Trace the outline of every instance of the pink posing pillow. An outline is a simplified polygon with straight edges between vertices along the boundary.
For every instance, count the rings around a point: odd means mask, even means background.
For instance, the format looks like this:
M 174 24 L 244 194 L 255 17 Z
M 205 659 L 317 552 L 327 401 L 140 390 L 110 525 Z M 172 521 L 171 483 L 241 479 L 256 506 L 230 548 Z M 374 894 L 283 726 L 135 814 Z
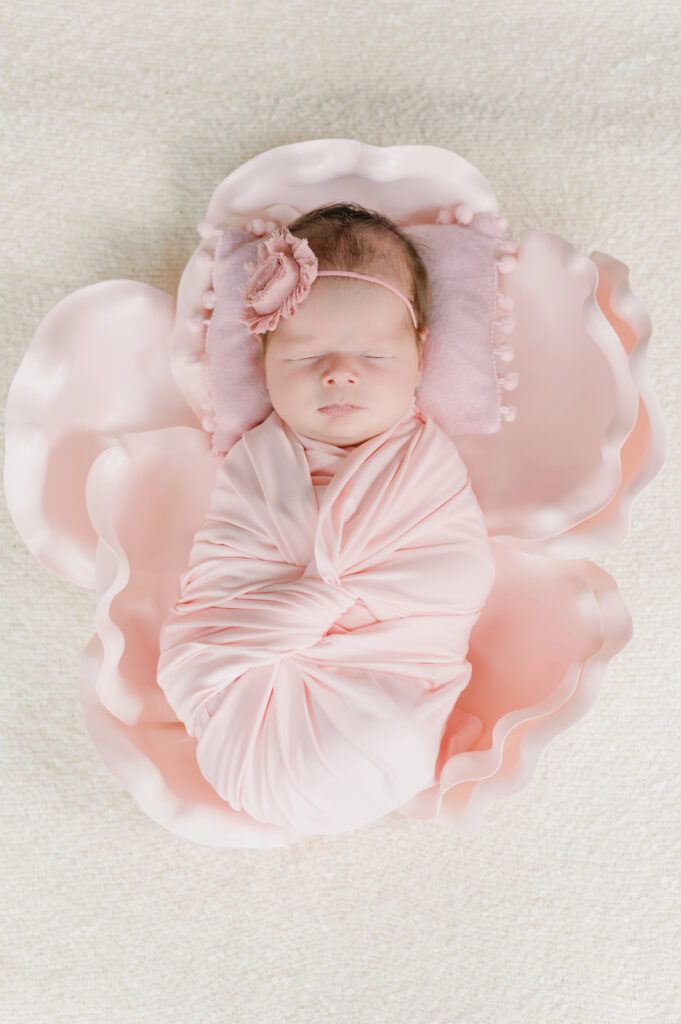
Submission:
M 503 302 L 497 270 L 512 269 L 513 257 L 497 254 L 496 217 L 485 213 L 477 215 L 469 228 L 453 223 L 411 225 L 402 228 L 418 249 L 430 273 L 433 298 L 430 332 L 424 347 L 423 375 L 416 393 L 416 404 L 450 436 L 493 433 L 500 428 L 501 410 L 498 360 L 512 358 L 511 349 L 496 341 L 496 327 L 508 330 L 512 323 L 508 317 L 497 321 Z M 243 304 L 239 291 L 246 278 L 245 264 L 256 261 L 259 236 L 241 228 L 229 227 L 220 232 L 215 251 L 212 292 L 207 293 L 213 310 L 206 333 L 204 370 L 208 400 L 214 423 L 214 447 L 226 452 L 246 431 L 264 420 L 273 411 L 259 359 L 259 343 L 237 316 Z

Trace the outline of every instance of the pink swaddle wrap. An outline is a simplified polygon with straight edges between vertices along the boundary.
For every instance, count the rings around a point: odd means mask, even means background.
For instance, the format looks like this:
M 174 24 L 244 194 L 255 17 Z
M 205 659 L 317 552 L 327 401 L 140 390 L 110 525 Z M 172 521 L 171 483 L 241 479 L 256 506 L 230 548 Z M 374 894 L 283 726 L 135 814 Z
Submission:
M 399 807 L 435 781 L 434 770 L 446 721 L 472 670 L 465 657 L 470 633 L 494 581 L 494 562 L 482 514 L 455 444 L 414 406 L 393 427 L 349 450 L 299 436 L 275 413 L 246 433 L 221 462 L 206 521 L 195 537 L 179 600 L 161 627 L 158 681 L 175 713 L 198 742 L 196 754 L 200 771 L 225 801 L 256 819 L 305 833 L 334 832 L 357 827 Z

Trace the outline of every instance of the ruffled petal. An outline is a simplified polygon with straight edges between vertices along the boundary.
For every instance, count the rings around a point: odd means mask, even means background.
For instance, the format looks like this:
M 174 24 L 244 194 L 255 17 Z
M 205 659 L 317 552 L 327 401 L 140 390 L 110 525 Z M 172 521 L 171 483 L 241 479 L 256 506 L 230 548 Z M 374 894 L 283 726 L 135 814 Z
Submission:
M 171 424 L 195 424 L 196 420 L 170 372 L 169 348 L 174 316 L 174 301 L 170 296 L 146 284 L 125 280 L 103 282 L 76 291 L 59 302 L 42 320 L 11 383 L 6 406 L 6 451 L 4 482 L 7 503 L 15 524 L 27 547 L 48 569 L 83 587 L 93 589 L 96 536 L 86 510 L 85 481 L 92 464 L 101 452 L 117 442 L 123 433 Z
M 618 544 L 627 530 L 625 512 L 634 494 L 652 478 L 663 462 L 665 443 L 661 420 L 645 374 L 645 347 L 650 331 L 649 318 L 626 284 L 626 267 L 600 254 L 596 262 L 580 254 L 564 239 L 543 232 L 527 231 L 520 242 L 517 266 L 507 279 L 507 295 L 513 299 L 514 330 L 511 336 L 517 378 L 514 395 L 518 416 L 495 435 L 457 437 L 457 446 L 466 462 L 492 537 L 518 547 L 559 557 L 585 556 Z M 598 519 L 598 514 L 609 507 L 610 512 Z
M 96 557 L 96 633 L 84 653 L 80 669 L 81 698 L 86 727 L 100 758 L 153 819 L 173 832 L 206 845 L 250 846 L 280 846 L 299 838 L 297 834 L 252 820 L 245 812 L 237 812 L 220 799 L 201 774 L 196 763 L 196 743 L 175 716 L 156 681 L 160 623 L 180 593 L 180 575 L 187 562 L 192 540 L 209 504 L 218 465 L 204 432 L 181 426 L 129 435 L 97 458 L 87 479 L 87 503 L 98 538 Z
M 596 296 L 600 309 L 617 334 L 628 356 L 629 369 L 638 393 L 637 421 L 620 450 L 621 476 L 620 485 L 611 501 L 595 514 L 587 518 L 568 531 L 561 540 L 561 550 L 572 551 L 576 544 L 582 554 L 594 554 L 618 546 L 628 533 L 631 506 L 634 499 L 658 474 L 665 460 L 667 445 L 666 429 L 659 404 L 653 391 L 648 372 L 647 351 L 652 331 L 652 324 L 648 313 L 632 292 L 628 282 L 629 270 L 625 264 L 604 253 L 592 252 L 590 257 L 597 268 L 599 277 Z
M 460 155 L 436 146 L 410 145 L 383 147 L 348 139 L 316 139 L 275 147 L 255 156 L 227 176 L 215 189 L 205 217 L 212 224 L 243 226 L 250 222 L 256 213 L 280 223 L 290 223 L 306 210 L 325 203 L 353 200 L 399 220 L 413 215 L 415 223 L 430 219 L 422 213 L 430 210 L 433 220 L 439 207 L 466 203 L 472 210 L 498 213 L 497 199 L 491 185 L 476 167 Z
M 529 783 L 539 758 L 548 743 L 584 715 L 596 700 L 609 662 L 628 642 L 632 633 L 630 614 L 612 577 L 589 560 L 557 562 L 493 543 L 497 575 L 495 584 L 471 636 L 469 654 L 472 670 L 470 682 L 459 698 L 444 733 L 436 773 L 439 782 L 400 808 L 401 813 L 420 818 L 433 818 L 464 835 L 478 828 L 480 812 L 493 800 L 517 792 Z

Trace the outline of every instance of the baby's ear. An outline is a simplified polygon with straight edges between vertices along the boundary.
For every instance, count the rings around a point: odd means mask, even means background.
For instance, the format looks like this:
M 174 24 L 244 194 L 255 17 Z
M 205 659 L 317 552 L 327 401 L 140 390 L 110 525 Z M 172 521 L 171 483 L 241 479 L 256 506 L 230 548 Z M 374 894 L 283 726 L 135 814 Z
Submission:
M 418 346 L 419 358 L 419 364 L 418 369 L 422 372 L 423 366 L 423 348 L 429 334 L 429 327 L 422 327 L 417 332 L 420 339 L 420 345 Z

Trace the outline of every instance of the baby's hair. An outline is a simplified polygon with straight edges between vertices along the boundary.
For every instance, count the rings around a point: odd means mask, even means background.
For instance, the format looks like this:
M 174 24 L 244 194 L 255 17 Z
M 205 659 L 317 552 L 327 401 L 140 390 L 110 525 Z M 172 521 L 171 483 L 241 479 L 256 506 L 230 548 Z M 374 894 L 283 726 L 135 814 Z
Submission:
M 421 355 L 421 340 L 416 331 L 427 325 L 431 314 L 431 291 L 429 275 L 425 263 L 413 243 L 391 219 L 376 211 L 365 208 L 354 202 L 323 205 L 303 214 L 286 227 L 295 237 L 306 238 L 318 260 L 318 270 L 346 270 L 381 277 L 381 271 L 394 268 L 396 247 L 402 254 L 404 267 L 412 282 L 410 298 L 416 317 L 415 340 Z M 262 338 L 262 354 L 264 359 L 269 331 Z

